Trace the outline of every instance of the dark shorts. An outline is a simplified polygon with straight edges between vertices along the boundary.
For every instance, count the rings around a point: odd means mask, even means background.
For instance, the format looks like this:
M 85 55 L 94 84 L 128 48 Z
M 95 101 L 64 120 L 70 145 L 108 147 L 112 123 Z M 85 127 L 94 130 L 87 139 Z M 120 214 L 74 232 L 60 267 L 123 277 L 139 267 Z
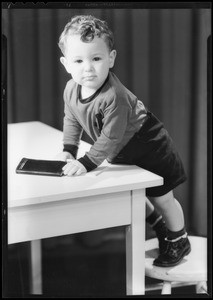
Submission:
M 164 195 L 186 180 L 186 176 L 182 162 L 171 138 L 161 122 L 150 112 L 148 112 L 147 118 L 139 132 L 136 133 L 133 137 L 112 162 L 113 163 L 129 164 L 133 164 L 150 171 L 164 178 L 164 185 L 146 189 L 146 195 L 152 197 L 156 197 Z

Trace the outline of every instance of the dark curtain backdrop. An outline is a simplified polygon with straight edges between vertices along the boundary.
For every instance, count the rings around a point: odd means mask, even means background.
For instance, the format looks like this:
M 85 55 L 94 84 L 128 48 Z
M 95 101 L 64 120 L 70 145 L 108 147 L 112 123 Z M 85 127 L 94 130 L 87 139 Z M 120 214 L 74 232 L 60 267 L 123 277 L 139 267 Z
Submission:
M 7 69 L 7 117 L 8 123 L 32 121 L 38 120 L 56 128 L 62 130 L 63 114 L 63 92 L 66 82 L 69 78 L 59 60 L 61 54 L 57 45 L 59 36 L 67 22 L 76 14 L 91 14 L 107 20 L 115 35 L 115 47 L 118 54 L 115 66 L 113 70 L 123 83 L 151 110 L 162 120 L 173 138 L 184 163 L 189 180 L 175 190 L 175 196 L 180 202 L 184 209 L 187 228 L 191 233 L 206 236 L 208 231 L 207 224 L 207 203 L 212 200 L 207 198 L 207 97 L 207 39 L 211 32 L 211 13 L 209 9 L 97 9 L 2 9 L 3 34 L 7 37 L 8 54 Z

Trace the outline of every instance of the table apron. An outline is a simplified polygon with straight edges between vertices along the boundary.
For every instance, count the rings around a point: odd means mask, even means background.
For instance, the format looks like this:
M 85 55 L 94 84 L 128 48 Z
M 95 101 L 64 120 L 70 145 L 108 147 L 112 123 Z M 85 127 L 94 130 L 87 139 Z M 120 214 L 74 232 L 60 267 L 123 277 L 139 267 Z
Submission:
M 8 208 L 8 244 L 29 241 L 46 238 L 70 234 L 94 230 L 119 226 L 131 224 L 131 191 L 127 191 L 121 192 L 92 196 L 74 199 L 70 199 L 48 203 L 17 207 L 17 208 Z

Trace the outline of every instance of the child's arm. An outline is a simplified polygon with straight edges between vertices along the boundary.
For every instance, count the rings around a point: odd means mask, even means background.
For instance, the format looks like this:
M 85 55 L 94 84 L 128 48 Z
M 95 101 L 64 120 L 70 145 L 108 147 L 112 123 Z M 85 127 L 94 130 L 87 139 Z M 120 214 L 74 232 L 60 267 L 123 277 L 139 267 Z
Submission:
M 66 101 L 65 100 L 64 112 L 65 114 L 63 122 L 63 143 L 64 147 L 63 151 L 65 151 L 71 153 L 74 158 L 76 158 L 80 141 L 83 132 L 83 128 L 82 127 L 79 123 L 72 111 L 70 106 L 68 105 Z
M 73 162 L 77 160 L 75 160 L 77 155 L 79 145 L 83 130 L 82 126 L 79 123 L 72 111 L 71 104 L 71 98 L 70 94 L 72 90 L 72 81 L 68 82 L 66 87 L 64 91 L 64 109 L 63 130 L 63 152 L 59 153 L 55 158 L 56 159 L 66 161 L 70 160 Z M 64 174 L 67 175 L 71 173 L 70 169 L 72 164 L 68 163 L 69 164 L 65 165 Z M 80 174 L 84 168 L 80 163 L 79 161 L 78 166 L 80 166 L 81 165 L 81 171 L 77 172 L 79 176 Z
M 83 164 L 87 171 L 91 171 L 101 164 L 110 154 L 118 150 L 123 140 L 126 133 L 127 124 L 129 121 L 129 117 L 131 112 L 131 108 L 127 105 L 118 105 L 115 103 L 109 107 L 104 111 L 103 124 L 102 130 L 100 135 L 87 153 L 82 157 L 78 159 L 81 164 Z
M 82 128 L 73 116 L 73 118 L 69 117 L 71 116 L 65 115 L 64 119 L 63 134 L 63 151 L 58 154 L 54 157 L 54 160 L 59 160 L 66 161 L 69 159 L 73 159 L 75 160 L 77 155 L 79 142 L 82 134 L 83 129 Z

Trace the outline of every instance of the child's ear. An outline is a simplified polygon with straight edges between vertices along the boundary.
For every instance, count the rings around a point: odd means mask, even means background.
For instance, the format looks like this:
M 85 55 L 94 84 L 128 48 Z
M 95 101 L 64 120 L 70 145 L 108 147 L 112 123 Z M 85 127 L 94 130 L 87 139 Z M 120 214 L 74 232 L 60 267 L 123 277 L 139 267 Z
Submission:
M 115 51 L 117 50 L 112 50 L 110 53 L 110 67 L 111 69 L 114 65 L 115 60 L 117 52 Z
M 60 57 L 60 61 L 64 66 L 67 72 L 70 73 L 70 71 L 68 66 L 67 61 L 65 57 Z

